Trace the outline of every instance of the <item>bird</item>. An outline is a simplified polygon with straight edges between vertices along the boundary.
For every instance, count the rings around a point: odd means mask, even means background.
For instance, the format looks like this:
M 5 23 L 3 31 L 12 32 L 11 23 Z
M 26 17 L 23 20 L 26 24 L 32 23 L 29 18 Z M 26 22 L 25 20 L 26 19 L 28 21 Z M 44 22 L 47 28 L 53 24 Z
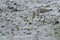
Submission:
M 45 13 L 51 11 L 52 9 L 40 8 L 38 8 L 37 11 L 41 13 Z
M 52 10 L 53 9 L 49 9 L 38 7 L 37 9 L 32 11 L 33 13 L 33 17 L 34 19 L 35 15 L 39 16 L 40 13 L 43 14 Z
M 33 10 L 33 14 L 32 18 L 35 18 L 36 14 L 38 16 L 40 16 L 39 21 L 41 21 L 41 18 L 44 18 L 43 21 L 43 25 L 45 21 L 45 15 L 43 14 L 52 10 L 53 9 L 48 9 L 39 7 L 35 10 Z M 41 15 L 42 14 L 44 15 Z

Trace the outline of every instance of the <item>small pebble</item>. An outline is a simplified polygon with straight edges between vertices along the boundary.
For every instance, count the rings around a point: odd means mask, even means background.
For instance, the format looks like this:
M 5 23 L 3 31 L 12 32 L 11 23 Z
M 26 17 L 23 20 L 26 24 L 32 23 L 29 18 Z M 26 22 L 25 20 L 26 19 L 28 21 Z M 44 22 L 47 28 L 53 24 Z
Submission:
M 17 3 L 14 3 L 15 6 Z
M 60 10 L 57 11 L 60 12 Z
M 55 24 L 59 24 L 59 21 L 56 21 Z
M 3 28 L 5 26 L 3 25 L 0 27 Z
M 29 22 L 29 26 L 30 25 L 33 23 Z

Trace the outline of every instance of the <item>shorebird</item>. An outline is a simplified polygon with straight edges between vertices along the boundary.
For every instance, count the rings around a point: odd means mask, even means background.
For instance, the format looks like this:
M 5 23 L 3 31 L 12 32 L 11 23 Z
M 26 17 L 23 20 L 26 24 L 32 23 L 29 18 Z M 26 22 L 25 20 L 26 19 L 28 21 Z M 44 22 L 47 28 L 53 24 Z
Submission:
M 52 9 L 41 8 L 39 7 L 35 10 L 33 10 L 33 17 L 34 19 L 35 15 L 39 16 L 39 14 L 43 14 L 52 10 Z
M 36 15 L 39 16 L 40 16 L 40 20 L 38 21 L 41 21 L 42 16 L 44 16 L 44 18 L 43 25 L 45 21 L 45 13 L 51 11 L 52 9 L 40 8 L 39 6 L 37 9 L 33 11 L 33 17 L 32 17 L 33 19 Z M 41 14 L 42 14 L 44 15 L 40 15 Z

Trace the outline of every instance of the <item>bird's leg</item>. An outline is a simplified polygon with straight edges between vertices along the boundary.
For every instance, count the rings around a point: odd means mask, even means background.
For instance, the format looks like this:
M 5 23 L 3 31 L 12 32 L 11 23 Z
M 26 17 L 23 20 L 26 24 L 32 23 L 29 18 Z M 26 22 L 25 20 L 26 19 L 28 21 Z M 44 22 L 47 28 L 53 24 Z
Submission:
M 37 16 L 39 16 L 40 11 L 41 10 L 37 9 Z
M 42 15 L 40 15 L 39 21 L 41 21 Z
M 36 17 L 35 16 L 35 11 L 33 11 L 33 17 L 32 18 Z
M 45 22 L 45 15 L 42 16 L 44 16 L 43 25 Z

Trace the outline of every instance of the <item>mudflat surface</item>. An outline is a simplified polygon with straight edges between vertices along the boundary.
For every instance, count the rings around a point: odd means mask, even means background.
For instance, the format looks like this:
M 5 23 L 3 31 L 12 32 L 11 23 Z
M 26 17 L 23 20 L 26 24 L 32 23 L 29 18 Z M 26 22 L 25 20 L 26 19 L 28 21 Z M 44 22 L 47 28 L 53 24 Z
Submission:
M 60 22 L 59 24 L 60 20 L 60 0 L 0 0 L 0 40 L 60 40 Z M 32 11 L 37 9 L 37 7 L 42 7 L 48 9 L 53 9 L 51 11 L 47 12 L 44 14 L 40 13 L 42 14 L 39 14 L 39 16 L 34 15 L 36 16 L 33 18 L 32 19 L 33 15 L 33 12 Z

